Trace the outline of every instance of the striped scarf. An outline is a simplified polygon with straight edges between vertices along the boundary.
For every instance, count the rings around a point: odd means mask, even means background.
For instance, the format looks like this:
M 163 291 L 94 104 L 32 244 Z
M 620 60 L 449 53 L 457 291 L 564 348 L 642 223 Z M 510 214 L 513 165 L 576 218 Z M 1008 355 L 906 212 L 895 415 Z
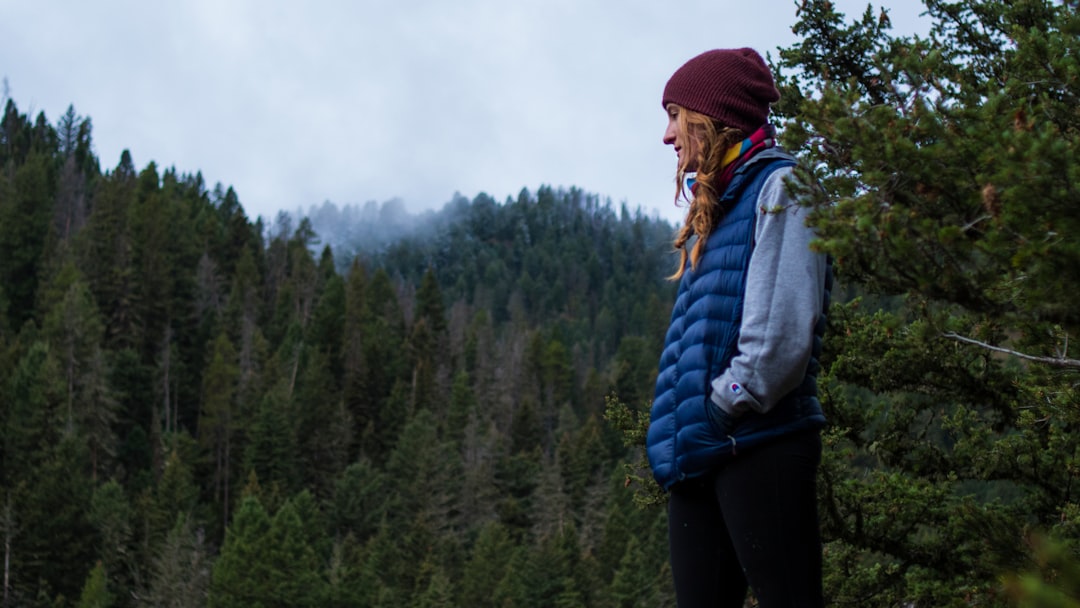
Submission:
M 764 150 L 775 146 L 775 130 L 772 125 L 766 124 L 753 133 L 747 138 L 730 148 L 721 162 L 722 169 L 716 185 L 716 191 L 722 194 L 730 183 L 736 171 L 755 155 Z
M 730 183 L 736 171 L 758 153 L 776 145 L 774 127 L 770 124 L 766 124 L 753 133 L 747 138 L 729 148 L 721 162 L 721 172 L 716 181 L 715 191 L 722 194 Z M 693 194 L 696 184 L 692 177 L 687 184 Z

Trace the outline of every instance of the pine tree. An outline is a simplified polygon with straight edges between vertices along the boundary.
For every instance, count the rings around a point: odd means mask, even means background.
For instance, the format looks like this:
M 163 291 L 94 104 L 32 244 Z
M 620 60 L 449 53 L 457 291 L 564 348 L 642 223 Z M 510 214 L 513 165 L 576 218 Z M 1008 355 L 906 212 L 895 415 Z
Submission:
M 651 581 L 637 537 L 630 536 L 627 540 L 625 552 L 619 563 L 607 594 L 608 599 L 606 604 L 612 608 L 646 608 L 653 605 L 650 601 Z
M 77 248 L 80 253 L 80 268 L 88 280 L 106 325 L 106 344 L 111 348 L 134 345 L 136 299 L 132 242 L 129 224 L 129 212 L 135 202 L 136 180 L 130 152 L 124 150 L 118 165 L 111 174 L 107 174 L 93 194 L 91 204 L 92 210 L 84 230 L 79 235 Z
M 496 480 L 497 461 L 500 450 L 499 445 L 501 437 L 494 425 L 482 418 L 479 412 L 474 410 L 470 415 L 463 431 L 459 452 L 463 469 L 460 484 L 460 515 L 463 529 L 475 530 L 486 524 L 497 520 L 497 508 L 499 496 Z
M 113 599 L 108 590 L 108 585 L 104 565 L 99 561 L 88 576 L 80 596 L 77 606 L 79 608 L 110 608 L 113 604 Z
M 428 578 L 427 587 L 419 595 L 413 604 L 419 608 L 452 608 L 457 605 L 454 601 L 454 589 L 450 578 L 440 570 L 436 568 Z
M 207 598 L 210 586 L 211 565 L 210 550 L 206 545 L 202 530 L 196 528 L 189 517 L 181 516 L 176 521 L 154 559 L 148 587 L 144 596 L 145 600 L 155 606 L 166 608 L 200 608 L 207 605 Z
M 806 161 L 795 189 L 813 207 L 820 248 L 835 257 L 840 282 L 866 297 L 833 307 L 822 393 L 830 428 L 822 468 L 822 515 L 827 542 L 826 587 L 834 602 L 940 605 L 965 596 L 970 603 L 1000 604 L 1000 576 L 1028 562 L 1023 534 L 1032 527 L 1077 539 L 1077 501 L 1071 481 L 1077 462 L 1075 370 L 1080 367 L 1067 353 L 1068 337 L 1080 331 L 1080 311 L 1070 297 L 1079 280 L 1080 244 L 1067 236 L 1080 228 L 1077 207 L 1080 64 L 1075 49 L 1080 17 L 1076 3 L 1043 0 L 968 2 L 924 1 L 932 26 L 927 36 L 893 36 L 887 12 L 870 11 L 848 22 L 829 1 L 804 2 L 794 30 L 801 41 L 780 52 L 783 142 Z
M 57 129 L 60 145 L 58 150 L 62 165 L 57 180 L 57 190 L 51 226 L 50 239 L 66 245 L 85 224 L 89 213 L 89 195 L 99 173 L 98 163 L 92 152 L 90 119 L 78 116 L 72 104 L 58 122 Z
M 365 333 L 365 327 L 371 314 L 367 304 L 366 294 L 367 282 L 366 271 L 358 258 L 353 260 L 347 275 L 344 291 L 344 312 L 341 347 L 343 400 L 354 422 L 354 443 L 352 454 L 357 454 L 359 443 L 370 423 L 375 419 L 377 401 L 373 398 L 367 385 L 369 364 L 365 355 L 367 337 Z
M 391 606 L 393 602 L 403 598 L 406 593 L 411 591 L 416 563 L 407 559 L 399 541 L 398 530 L 393 529 L 384 521 L 376 534 L 365 544 L 364 561 L 360 568 L 360 575 L 365 593 L 363 605 L 380 606 Z
M 306 340 L 325 355 L 328 369 L 335 388 L 341 388 L 343 373 L 343 336 L 345 328 L 346 302 L 345 281 L 334 272 L 326 281 L 316 306 Z M 331 265 L 330 272 L 334 271 Z
M 97 553 L 100 559 L 97 566 L 104 569 L 110 587 L 114 589 L 127 589 L 132 587 L 132 576 L 136 569 L 135 557 L 133 547 L 134 533 L 132 527 L 132 509 L 120 484 L 113 479 L 94 489 L 88 512 L 88 521 L 96 528 L 99 545 Z
M 170 225 L 169 201 L 161 190 L 160 179 L 155 163 L 151 162 L 139 173 L 136 183 L 136 195 L 134 203 L 129 209 L 128 224 L 132 240 L 133 278 L 137 304 L 135 310 L 138 332 L 137 350 L 143 358 L 152 357 L 163 338 L 171 316 L 170 307 L 176 274 L 169 259 L 171 246 L 168 236 Z
M 19 115 L 12 101 L 8 100 L 0 131 L 28 140 L 29 145 L 23 156 L 18 149 L 13 158 L 9 156 L 0 166 L 0 284 L 4 285 L 9 307 L 11 325 L 17 327 L 33 316 L 38 274 L 45 256 L 46 238 L 49 228 L 55 191 L 52 156 L 55 152 L 49 140 L 55 139 L 55 132 L 45 123 L 46 132 L 35 133 L 25 115 Z M 43 113 L 39 118 L 40 123 L 44 118 Z
M 352 422 L 344 406 L 332 375 L 332 370 L 326 355 L 311 348 L 305 348 L 306 355 L 301 372 L 289 422 L 296 435 L 296 441 L 301 467 L 304 472 L 307 487 L 313 489 L 319 497 L 328 497 L 331 493 L 335 480 L 346 467 L 351 439 Z
M 260 591 L 265 605 L 304 606 L 321 606 L 322 599 L 326 594 L 326 582 L 321 578 L 319 557 L 316 553 L 293 501 L 289 499 L 276 513 L 265 538 L 261 544 L 263 552 L 259 558 L 268 570 L 268 578 Z
M 50 356 L 48 346 L 43 342 L 34 340 L 15 362 L 5 393 L 10 399 L 10 407 L 6 408 L 3 454 L 3 469 L 0 473 L 6 487 L 15 487 L 20 481 L 29 482 L 33 479 L 33 472 L 47 457 L 49 447 L 57 444 L 61 439 L 66 404 L 63 375 L 59 364 L 55 358 Z
M 51 353 L 58 359 L 65 383 L 65 427 L 68 433 L 76 433 L 84 439 L 90 451 L 92 476 L 96 479 L 101 468 L 116 452 L 116 439 L 113 427 L 116 420 L 116 405 L 109 379 L 109 372 L 102 347 L 103 337 L 103 325 L 90 293 L 73 263 L 67 262 L 42 291 L 42 308 L 45 312 L 43 334 L 49 342 Z
M 286 496 L 299 489 L 302 478 L 301 458 L 296 429 L 289 402 L 284 397 L 284 386 L 280 383 L 268 391 L 261 399 L 248 434 L 248 441 L 244 450 L 244 470 L 253 472 L 262 484 L 278 487 Z
M 461 582 L 461 605 L 479 608 L 493 608 L 498 605 L 492 592 L 506 575 L 507 569 L 514 552 L 514 544 L 504 525 L 497 522 L 490 522 L 481 529 L 465 566 L 463 578 Z
M 338 479 L 330 509 L 331 529 L 337 535 L 349 534 L 359 542 L 363 542 L 375 534 L 383 518 L 387 515 L 389 500 L 384 489 L 388 483 L 383 473 L 374 467 L 369 459 L 363 459 L 348 466 Z
M 464 437 L 470 418 L 476 414 L 476 399 L 471 387 L 468 373 L 461 369 L 454 376 L 449 399 L 449 404 L 444 424 L 445 431 L 443 435 L 447 440 L 457 443 L 461 442 Z
M 256 498 L 249 496 L 241 500 L 234 519 L 229 526 L 218 558 L 213 565 L 208 606 L 213 608 L 252 607 L 271 606 L 273 596 L 268 594 L 275 584 L 275 572 L 266 553 L 269 548 L 267 540 L 271 526 L 270 517 Z
M 327 577 L 327 593 L 323 604 L 329 608 L 345 608 L 362 605 L 372 605 L 373 602 L 364 601 L 365 594 L 371 594 L 373 585 L 366 585 L 360 573 L 361 559 L 359 555 L 361 548 L 352 535 L 347 535 L 336 538 L 333 544 L 329 561 Z
M 408 340 L 408 356 L 411 364 L 410 401 L 412 410 L 440 407 L 435 413 L 437 417 L 442 417 L 441 403 L 435 402 L 438 394 L 437 379 L 439 360 L 437 352 L 439 339 L 426 318 L 420 317 L 413 323 Z
M 11 579 L 14 589 L 25 597 L 77 598 L 93 561 L 96 536 L 88 518 L 88 513 L 92 492 L 91 480 L 85 466 L 89 456 L 82 444 L 70 436 L 65 436 L 55 445 L 49 447 L 42 462 L 32 471 L 32 481 L 21 487 L 14 497 L 15 514 L 18 518 L 19 532 L 13 539 L 11 551 Z
M 173 531 L 179 521 L 188 521 L 194 514 L 198 506 L 199 488 L 195 482 L 192 463 L 185 460 L 185 451 L 180 445 L 194 441 L 184 434 L 172 438 L 173 444 L 167 453 L 162 471 L 153 495 L 153 510 L 148 514 L 147 535 L 151 541 L 157 541 Z
M 220 507 L 223 521 L 228 521 L 232 475 L 233 446 L 237 424 L 235 397 L 238 375 L 236 350 L 226 335 L 220 334 L 213 344 L 213 353 L 204 377 L 203 388 L 204 401 L 199 420 L 198 435 L 200 444 L 208 451 L 213 464 L 213 494 Z
M 428 410 L 420 410 L 405 426 L 396 445 L 387 462 L 386 471 L 390 494 L 394 496 L 398 504 L 390 513 L 394 525 L 409 523 L 414 516 L 429 513 L 443 488 L 436 486 L 442 453 L 437 435 L 434 415 Z

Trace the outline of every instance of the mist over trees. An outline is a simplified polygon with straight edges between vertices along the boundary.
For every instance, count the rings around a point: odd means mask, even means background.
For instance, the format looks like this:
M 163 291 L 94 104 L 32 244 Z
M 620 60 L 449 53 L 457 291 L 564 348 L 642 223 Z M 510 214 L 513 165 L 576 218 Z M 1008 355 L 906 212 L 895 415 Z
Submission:
M 239 192 L 152 162 L 138 168 L 127 150 L 106 170 L 94 153 L 92 122 L 71 108 L 57 119 L 24 114 L 6 98 L 0 123 L 0 542 L 4 556 L 0 606 L 364 606 L 635 607 L 674 606 L 667 565 L 666 516 L 641 469 L 639 444 L 673 294 L 672 226 L 574 188 L 541 187 L 502 201 L 454 196 L 442 209 L 411 218 L 397 202 L 320 206 L 264 224 L 245 215 Z M 895 35 L 879 10 L 846 19 L 824 0 L 807 0 L 794 27 L 801 41 L 772 58 L 783 96 L 776 109 L 784 144 L 804 160 L 800 190 L 839 273 L 821 385 L 828 426 L 819 490 L 827 598 L 835 606 L 1071 606 L 1080 595 L 1077 361 L 1067 344 L 1078 328 L 1080 177 L 1077 159 L 1080 19 L 1076 2 L 924 0 L 934 26 L 925 38 Z
M 339 206 L 330 201 L 311 206 L 306 213 L 301 208 L 290 214 L 280 214 L 277 222 L 288 222 L 293 225 L 302 218 L 307 218 L 322 244 L 331 246 L 337 259 L 348 261 L 361 254 L 369 255 L 381 252 L 397 239 L 410 234 L 426 224 L 432 212 L 414 216 L 407 211 L 401 199 L 394 198 L 380 203 L 369 201 L 361 205 L 349 204 Z

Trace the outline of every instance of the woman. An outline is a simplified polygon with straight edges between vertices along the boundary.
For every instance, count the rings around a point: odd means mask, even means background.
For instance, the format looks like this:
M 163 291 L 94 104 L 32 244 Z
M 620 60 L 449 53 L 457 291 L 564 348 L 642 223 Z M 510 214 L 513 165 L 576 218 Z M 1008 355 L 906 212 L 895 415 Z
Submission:
M 780 98 L 767 65 L 753 49 L 710 50 L 688 61 L 667 81 L 662 102 L 670 120 L 662 141 L 673 146 L 678 157 L 676 199 L 690 200 L 685 222 L 674 243 L 680 253 L 679 288 L 661 358 L 647 442 L 648 455 L 656 481 L 669 493 L 669 538 L 672 567 L 679 607 L 742 607 L 749 587 L 762 608 L 822 606 L 820 542 L 814 485 L 821 452 L 819 429 L 826 423 L 816 396 L 816 378 L 831 277 L 826 257 L 809 249 L 814 232 L 805 225 L 806 210 L 793 201 L 784 185 L 796 161 L 776 146 L 768 119 L 770 104 Z

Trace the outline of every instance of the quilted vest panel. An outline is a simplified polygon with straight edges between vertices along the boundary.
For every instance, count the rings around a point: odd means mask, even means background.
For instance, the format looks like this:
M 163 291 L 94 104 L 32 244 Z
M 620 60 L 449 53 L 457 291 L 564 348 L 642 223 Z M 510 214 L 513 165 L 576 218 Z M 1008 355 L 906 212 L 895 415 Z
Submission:
M 724 218 L 709 236 L 705 252 L 696 268 L 685 271 L 680 283 L 661 357 L 647 439 L 647 453 L 657 482 L 666 490 L 677 481 L 702 475 L 733 455 L 732 439 L 716 433 L 708 415 L 710 382 L 724 370 L 736 353 L 748 264 L 752 252 L 758 197 L 764 182 L 775 170 L 795 164 L 793 158 L 781 152 L 769 150 L 743 167 L 725 193 L 724 200 L 736 200 Z M 825 322 L 823 314 L 815 331 L 814 349 L 804 382 L 766 414 L 750 412 L 741 417 L 733 436 L 739 449 L 748 448 L 767 439 L 805 428 L 822 427 L 825 421 L 816 397 L 816 377 Z

